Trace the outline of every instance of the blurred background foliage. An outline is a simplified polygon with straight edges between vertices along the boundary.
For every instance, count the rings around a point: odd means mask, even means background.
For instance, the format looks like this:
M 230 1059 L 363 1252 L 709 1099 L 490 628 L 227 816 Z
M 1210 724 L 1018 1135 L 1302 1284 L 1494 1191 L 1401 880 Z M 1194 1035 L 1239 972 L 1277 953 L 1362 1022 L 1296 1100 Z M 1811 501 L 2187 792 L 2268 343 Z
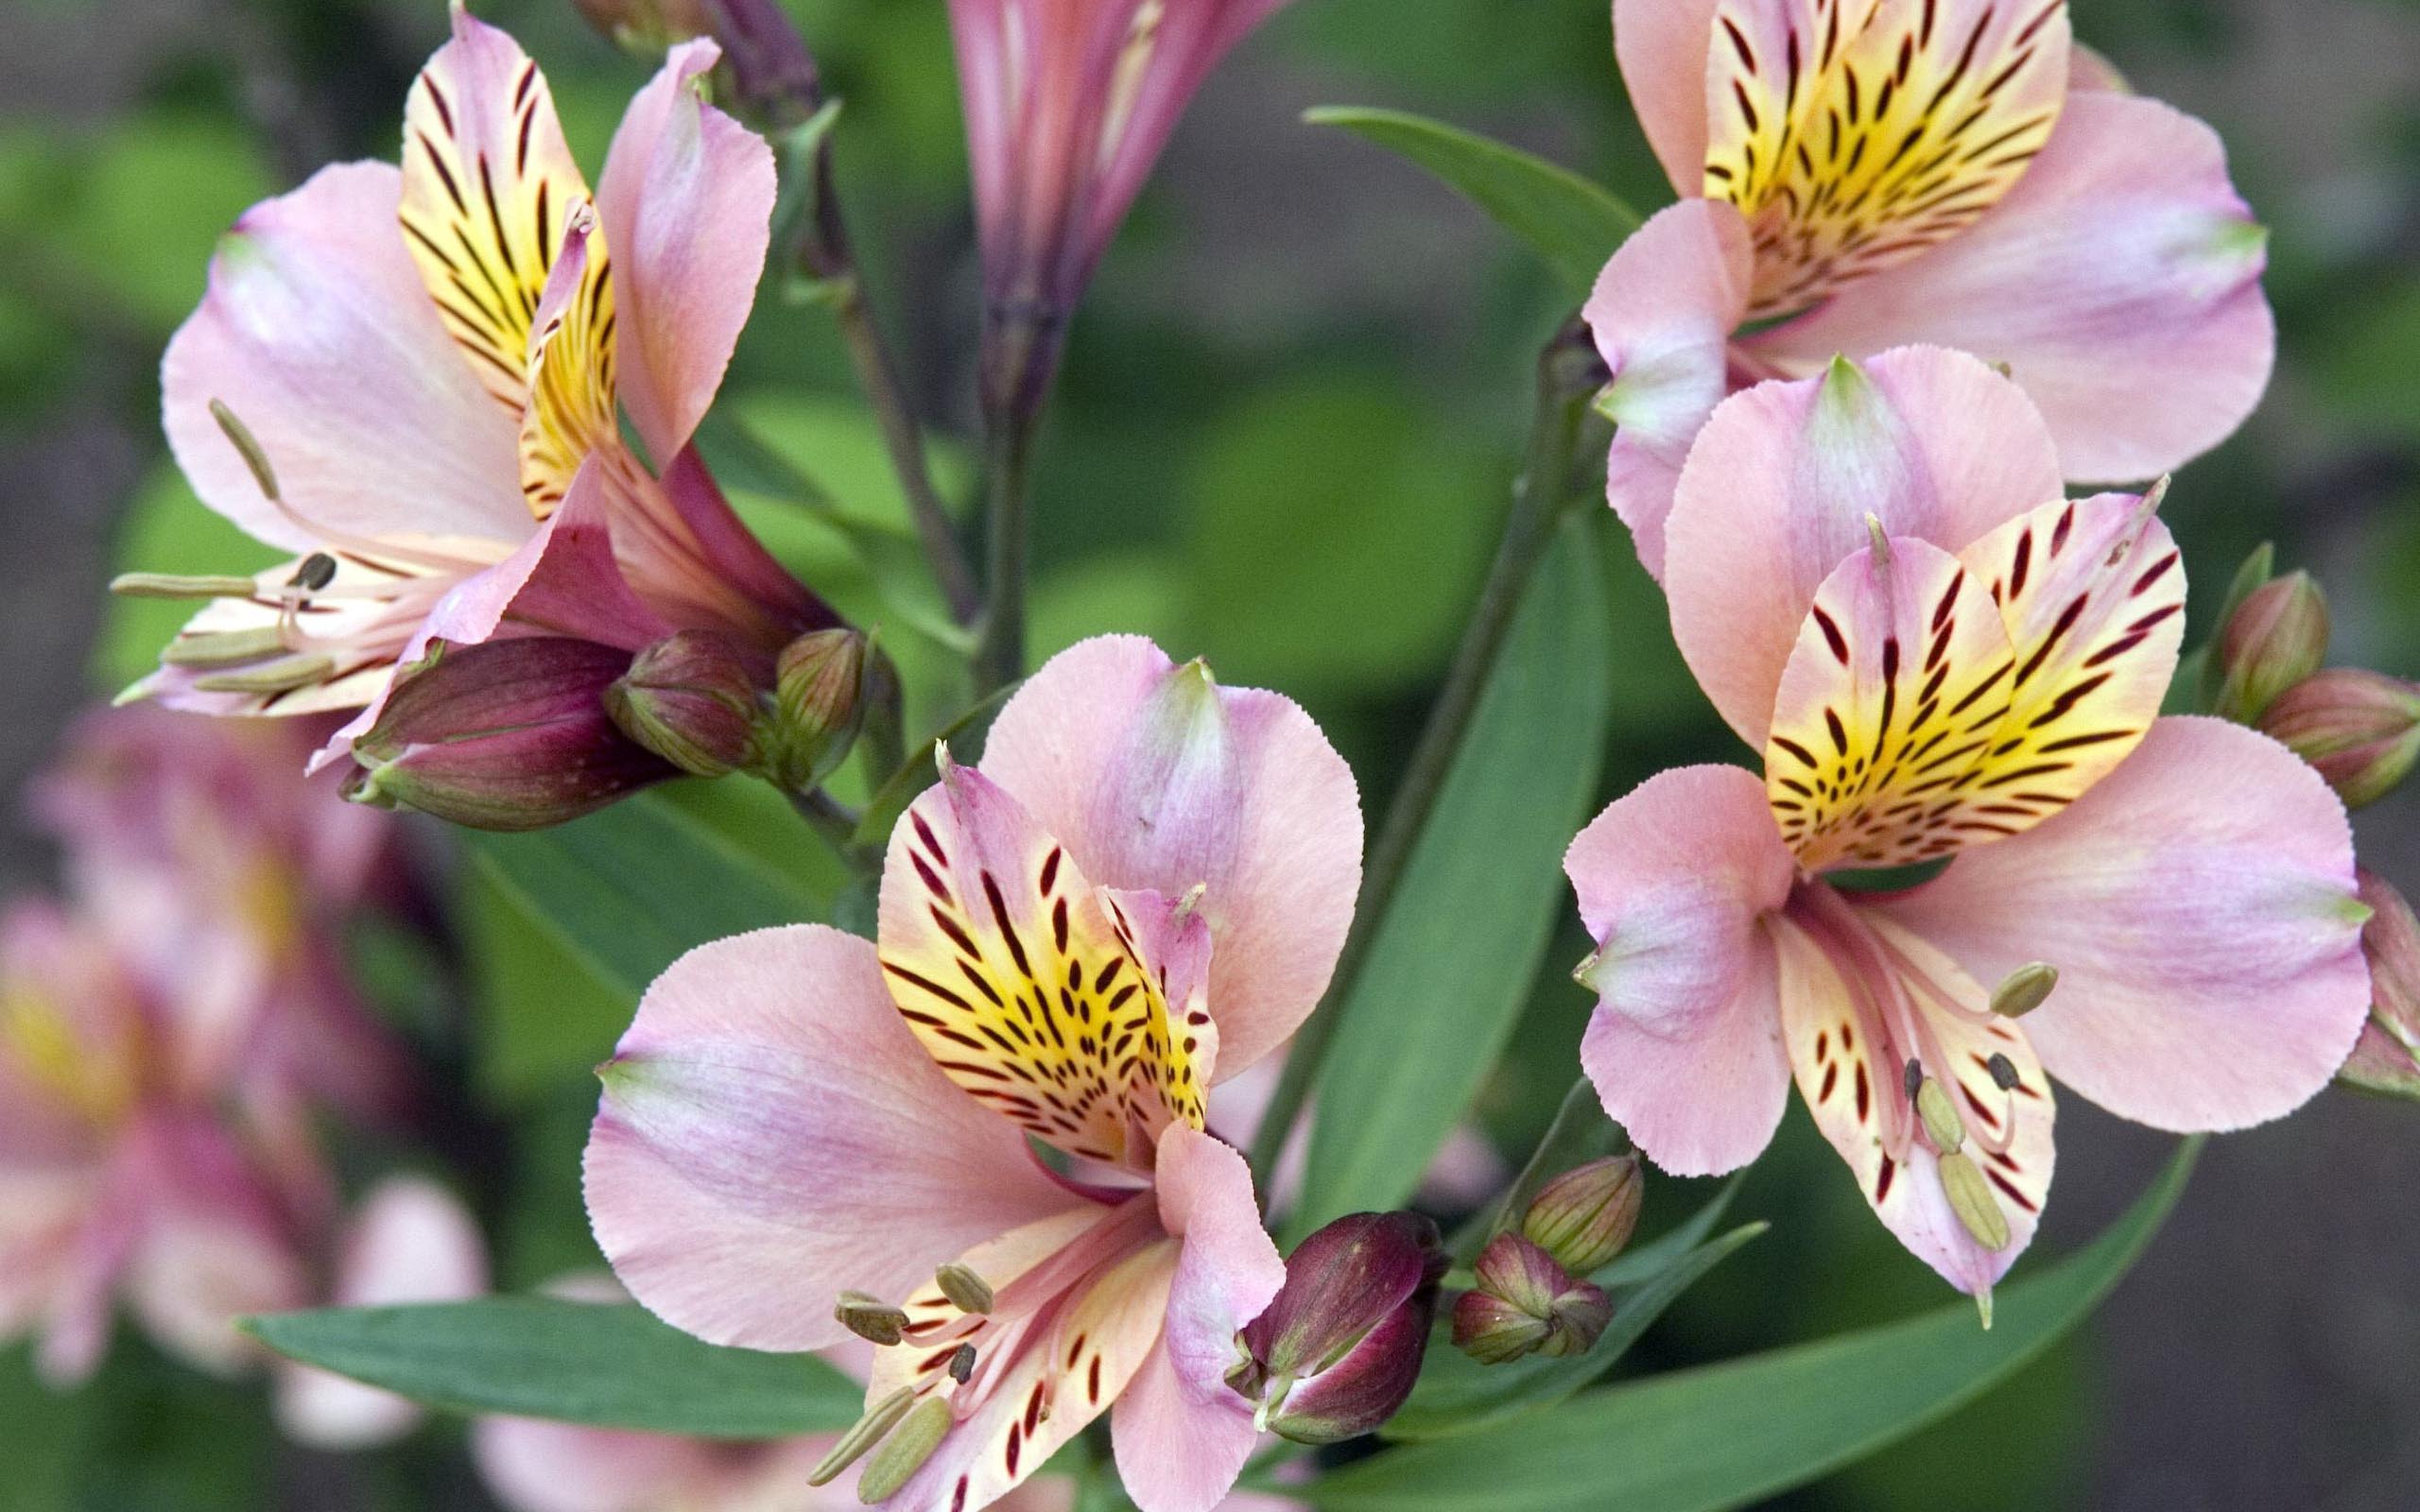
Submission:
M 1665 197 L 1611 66 L 1604 0 L 1298 0 L 1211 81 L 1107 264 L 1078 327 L 1039 476 L 1035 655 L 1107 628 L 1147 632 L 1236 682 L 1285 688 L 1311 707 L 1377 799 L 1387 791 L 1468 605 L 1509 495 L 1535 349 L 1566 311 L 1548 272 L 1417 172 L 1299 113 L 1322 102 L 1407 107 L 1522 143 L 1651 208 Z M 192 500 L 156 429 L 158 351 L 199 295 L 212 243 L 244 207 L 335 158 L 391 154 L 405 83 L 444 28 L 439 0 L 9 0 L 0 75 L 1 781 L 9 803 L 71 709 L 138 673 L 179 617 L 176 605 L 105 605 L 100 586 L 113 566 L 233 570 L 262 554 Z M 2296 1121 L 2215 1144 L 2171 1228 L 2094 1330 L 1928 1434 L 1786 1503 L 1806 1508 L 2406 1507 L 2420 1469 L 2411 1362 L 2420 1354 L 2408 1204 L 2408 1121 L 2334 1093 Z M 2321 574 L 2336 606 L 2339 661 L 2420 672 L 2420 6 L 2406 0 L 2076 0 L 2078 27 L 2143 87 L 2215 122 L 2230 143 L 2238 184 L 2274 232 L 2271 287 L 2284 333 L 2277 385 L 2251 427 L 2181 477 L 2168 511 L 2196 572 L 2197 637 L 2236 560 L 2262 538 Z M 791 0 L 844 111 L 838 163 L 880 312 L 904 352 L 946 490 L 967 490 L 976 279 L 957 102 L 942 0 Z M 49 1399 L 0 1357 L 0 1508 L 478 1507 L 441 1427 L 408 1454 L 371 1463 L 302 1454 L 272 1444 L 241 1391 L 187 1375 L 123 1337 L 100 1383 L 79 1400 Z M 451 894 L 484 1011 L 456 1057 L 487 1125 L 477 1177 L 508 1286 L 594 1264 L 574 1176 L 600 1059 L 630 1008 L 524 909 L 504 869 L 481 864 Z M 915 679 L 925 625 L 903 510 L 827 318 L 770 282 L 706 440 L 752 521 L 810 580 L 885 635 Z M 1632 1359 L 1660 1368 L 1889 1317 L 1939 1299 L 1937 1283 L 1874 1226 L 1799 1112 L 1734 1210 L 1778 1225 L 1689 1296 Z M 1673 761 L 1737 757 L 1674 654 L 1653 588 L 1608 529 L 1618 640 L 1608 796 Z M 574 146 L 593 169 L 642 69 L 584 30 L 564 0 L 482 0 L 547 68 Z M 1525 1149 L 1568 1083 L 1584 999 L 1552 971 L 1479 1111 L 1506 1150 Z M 2069 1104 L 2048 1249 L 2106 1222 L 2156 1164 L 2165 1143 Z M 805 910 L 829 905 L 838 874 L 754 792 L 681 791 Z M 2420 808 L 2407 799 L 2362 815 L 2365 858 L 2408 889 L 2420 883 Z M 399 1015 L 450 989 L 411 949 L 364 951 Z M 11 886 L 41 881 L 49 861 L 13 829 L 0 858 Z M 1703 1194 L 1663 1180 L 1649 1198 L 1651 1227 L 1682 1215 Z M 1582 954 L 1575 922 L 1550 960 Z

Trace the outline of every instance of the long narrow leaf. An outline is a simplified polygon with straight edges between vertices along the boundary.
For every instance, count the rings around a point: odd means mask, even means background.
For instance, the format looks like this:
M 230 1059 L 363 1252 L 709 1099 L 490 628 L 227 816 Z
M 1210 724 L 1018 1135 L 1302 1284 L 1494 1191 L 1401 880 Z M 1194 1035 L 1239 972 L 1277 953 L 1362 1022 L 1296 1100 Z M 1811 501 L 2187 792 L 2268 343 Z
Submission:
M 2187 1141 L 2158 1180 L 2114 1227 L 2066 1261 L 2001 1292 L 1994 1329 L 1983 1331 L 1964 1299 L 1901 1323 L 1585 1394 L 1564 1405 L 1501 1426 L 1486 1435 L 1409 1446 L 1356 1463 L 1291 1494 L 1329 1512 L 1714 1512 L 1754 1503 L 1863 1457 L 1938 1419 L 2002 1381 L 2083 1320 L 2140 1256 L 2186 1184 L 2200 1142 Z
M 1546 160 L 1469 131 L 1403 112 L 1354 107 L 1322 107 L 1306 112 L 1307 122 L 1344 128 L 1408 159 L 1465 197 L 1492 218 L 1546 258 L 1577 298 L 1586 293 L 1612 254 L 1641 221 L 1639 216 L 1604 188 Z
M 1608 605 L 1592 515 L 1565 523 L 1523 599 L 1462 743 L 1376 936 L 1366 966 L 1340 1005 L 1338 1027 L 1314 1094 L 1314 1121 L 1305 1184 L 1289 1223 L 1293 1240 L 1343 1212 L 1393 1208 L 1405 1200 L 1466 1108 L 1525 1005 L 1564 891 L 1558 859 L 1593 801 L 1610 713 Z
M 844 1429 L 859 1415 L 863 1390 L 840 1372 L 811 1354 L 774 1354 L 712 1346 L 665 1325 L 635 1305 L 600 1305 L 525 1296 L 446 1304 L 315 1311 L 251 1318 L 243 1326 L 279 1353 L 438 1407 L 466 1413 L 532 1417 L 590 1425 L 721 1438 L 760 1438 Z

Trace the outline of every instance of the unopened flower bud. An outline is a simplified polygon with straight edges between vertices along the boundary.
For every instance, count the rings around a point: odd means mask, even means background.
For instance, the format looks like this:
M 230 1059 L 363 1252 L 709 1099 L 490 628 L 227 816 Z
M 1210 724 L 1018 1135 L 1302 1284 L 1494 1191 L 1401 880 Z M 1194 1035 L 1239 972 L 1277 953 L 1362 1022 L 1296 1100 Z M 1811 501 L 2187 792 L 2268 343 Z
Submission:
M 745 661 L 729 641 L 710 631 L 686 630 L 648 646 L 631 661 L 627 674 L 610 688 L 605 704 L 615 724 L 634 741 L 693 776 L 717 777 L 752 765 L 757 760 L 758 696 Z
M 2246 724 L 2258 719 L 2273 700 L 2296 683 L 2321 670 L 2330 639 L 2330 617 L 2324 593 L 2308 573 L 2298 572 L 2266 582 L 2247 595 L 2221 628 L 2216 649 L 2222 678 L 2217 713 Z
M 2282 693 L 2258 718 L 2259 728 L 2287 746 L 2320 772 L 2348 807 L 2360 807 L 2385 796 L 2403 781 L 2420 758 L 2420 685 L 2364 669 L 2333 669 L 2310 676 Z
M 2370 970 L 2373 1000 L 2370 1014 L 2338 1079 L 2358 1090 L 2420 1100 L 2420 921 L 2397 889 L 2365 869 L 2359 874 L 2360 899 L 2373 910 L 2360 937 Z
M 471 828 L 504 831 L 530 830 L 567 821 L 677 773 L 677 768 L 625 736 L 603 709 L 604 692 L 629 666 L 627 651 L 567 638 L 522 638 L 446 650 L 420 667 L 403 672 L 374 725 L 353 743 L 356 769 L 345 782 L 345 797 L 382 807 L 407 806 Z
M 1548 1253 L 1569 1275 L 1584 1277 L 1607 1264 L 1624 1249 L 1636 1228 L 1643 1198 L 1642 1168 L 1636 1155 L 1624 1155 L 1593 1160 L 1560 1176 L 1541 1189 L 1527 1209 L 1522 1225 L 1523 1234 Z
M 573 0 L 574 7 L 595 29 L 626 50 L 640 56 L 658 55 L 674 43 L 713 33 L 712 0 Z
M 1455 1346 L 1484 1365 L 1501 1364 L 1532 1353 L 1560 1357 L 1582 1353 L 1593 1346 L 1612 1317 L 1612 1306 L 1600 1288 L 1570 1277 L 1546 1250 L 1520 1234 L 1507 1231 L 1490 1242 L 1476 1265 L 1476 1287 L 1458 1299 L 1452 1322 Z
M 876 697 L 879 662 L 868 636 L 853 629 L 834 628 L 807 633 L 785 647 L 778 660 L 771 725 L 767 733 L 767 759 L 773 781 L 789 791 L 804 792 L 818 786 L 844 760 L 865 723 L 870 703 Z
M 1255 1406 L 1258 1424 L 1296 1442 L 1325 1445 L 1369 1433 L 1391 1418 L 1408 1397 L 1419 1373 L 1434 1314 L 1438 1283 L 1448 1263 L 1435 1224 L 1418 1213 L 1355 1214 L 1334 1221 L 1305 1240 L 1287 1260 L 1287 1281 L 1270 1306 L 1237 1336 L 1246 1359 L 1229 1374 L 1229 1383 Z

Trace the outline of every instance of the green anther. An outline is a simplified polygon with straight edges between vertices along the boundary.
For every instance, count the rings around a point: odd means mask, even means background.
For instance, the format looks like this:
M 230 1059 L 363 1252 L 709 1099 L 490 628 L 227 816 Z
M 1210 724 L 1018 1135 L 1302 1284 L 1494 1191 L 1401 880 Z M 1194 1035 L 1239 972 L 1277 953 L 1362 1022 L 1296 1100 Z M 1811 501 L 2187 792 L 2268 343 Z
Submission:
M 900 1421 L 915 1400 L 911 1387 L 901 1387 L 873 1406 L 843 1435 L 828 1454 L 808 1473 L 808 1485 L 820 1486 L 829 1483 L 867 1452 Z
M 1937 1164 L 1944 1193 L 1962 1226 L 1979 1246 L 1995 1252 L 2005 1249 L 2013 1238 L 2006 1216 L 1992 1195 L 1982 1173 L 1971 1159 L 1956 1151 L 1941 1155 Z
M 194 685 L 199 691 L 216 693 L 260 694 L 283 693 L 326 680 L 336 667 L 332 658 L 322 654 L 296 654 L 231 671 L 215 673 L 196 679 Z
M 863 1292 L 844 1291 L 839 1295 L 834 1312 L 835 1319 L 856 1335 L 883 1348 L 901 1343 L 908 1318 L 905 1311 Z
M 1920 1084 L 1915 1100 L 1915 1107 L 1927 1131 L 1937 1148 L 1945 1154 L 1958 1151 L 1962 1145 L 1966 1131 L 1943 1085 L 1936 1079 L 1927 1078 Z
M 2051 994 L 2059 979 L 2058 969 L 2046 963 L 2034 962 L 2013 971 L 1993 992 L 1990 1002 L 1991 1011 L 2003 1017 L 2017 1018 L 2040 1006 Z
M 224 403 L 215 398 L 209 402 L 209 410 L 222 431 L 243 457 L 264 495 L 274 502 L 282 498 L 277 478 L 265 452 L 253 435 Z
M 996 1303 L 993 1289 L 978 1273 L 962 1263 L 951 1263 L 940 1267 L 936 1277 L 937 1285 L 945 1298 L 963 1314 L 988 1314 Z
M 915 1403 L 869 1460 L 858 1483 L 857 1497 L 862 1504 L 875 1505 L 898 1493 L 933 1454 L 954 1423 L 948 1400 L 934 1395 Z
M 233 576 L 193 576 L 149 573 L 126 573 L 113 577 L 109 585 L 111 593 L 130 597 L 173 599 L 213 599 L 226 597 L 251 597 L 257 590 L 252 578 Z
M 244 629 L 178 636 L 163 652 L 161 659 L 164 664 L 182 667 L 203 667 L 231 665 L 284 653 L 288 649 L 282 627 L 272 625 Z

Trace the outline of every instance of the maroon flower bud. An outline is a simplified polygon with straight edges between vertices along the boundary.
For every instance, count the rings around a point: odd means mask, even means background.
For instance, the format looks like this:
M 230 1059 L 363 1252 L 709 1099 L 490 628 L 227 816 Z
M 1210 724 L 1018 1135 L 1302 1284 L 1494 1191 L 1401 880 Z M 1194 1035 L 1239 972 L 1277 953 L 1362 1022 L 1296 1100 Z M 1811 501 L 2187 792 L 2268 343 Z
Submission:
M 2266 582 L 2250 593 L 2223 624 L 2216 648 L 2223 680 L 2216 712 L 2224 717 L 2246 723 L 2255 722 L 2282 693 L 2321 669 L 2330 639 L 2330 619 L 2325 595 L 2308 573 L 2296 572 Z
M 1288 1259 L 1287 1282 L 1269 1307 L 1237 1338 L 1249 1357 L 1229 1377 L 1230 1385 L 1257 1405 L 1260 1425 L 1298 1443 L 1329 1444 L 1372 1432 L 1398 1410 L 1417 1380 L 1434 1314 L 1437 1284 L 1448 1263 L 1435 1224 L 1417 1213 L 1355 1214 L 1331 1223 L 1303 1242 Z
M 1546 1250 L 1568 1274 L 1584 1277 L 1613 1261 L 1627 1245 L 1635 1228 L 1643 1200 L 1642 1170 L 1636 1155 L 1624 1155 L 1594 1160 L 1556 1177 L 1540 1190 L 1524 1213 L 1522 1234 Z
M 2306 678 L 2278 696 L 2259 718 L 2258 727 L 2291 748 L 2320 772 L 2349 807 L 2360 807 L 2385 796 L 2403 781 L 2420 756 L 2420 685 L 2362 669 L 2335 669 Z
M 1611 1303 L 1599 1286 L 1572 1279 L 1545 1249 L 1520 1234 L 1507 1231 L 1492 1241 L 1477 1262 L 1475 1288 L 1459 1298 L 1452 1317 L 1455 1346 L 1484 1365 L 1503 1364 L 1532 1353 L 1557 1357 L 1582 1353 L 1593 1346 L 1612 1317 Z
M 757 728 L 762 704 L 745 660 L 727 639 L 709 631 L 684 630 L 648 646 L 629 662 L 628 672 L 606 692 L 605 706 L 615 724 L 632 740 L 693 776 L 717 777 L 756 764 L 759 754 Z
M 2362 944 L 2371 972 L 2373 1002 L 2370 1015 L 2338 1079 L 2359 1090 L 2420 1100 L 2420 921 L 2402 894 L 2382 879 L 2363 869 L 2359 875 L 2360 895 L 2373 912 L 2362 932 Z
M 528 638 L 447 649 L 402 675 L 373 726 L 354 742 L 355 768 L 344 784 L 347 799 L 384 807 L 407 806 L 471 828 L 503 831 L 529 830 L 567 821 L 677 773 L 677 768 L 623 736 L 602 707 L 605 692 L 629 667 L 629 653 L 595 643 L 564 638 Z
M 852 629 L 834 628 L 810 632 L 786 646 L 778 659 L 772 725 L 768 733 L 767 759 L 772 780 L 788 791 L 805 792 L 819 785 L 846 757 L 863 727 L 886 674 L 868 636 Z
M 671 44 L 711 33 L 714 0 L 573 0 L 574 7 L 594 28 L 622 48 L 638 55 L 660 54 Z

